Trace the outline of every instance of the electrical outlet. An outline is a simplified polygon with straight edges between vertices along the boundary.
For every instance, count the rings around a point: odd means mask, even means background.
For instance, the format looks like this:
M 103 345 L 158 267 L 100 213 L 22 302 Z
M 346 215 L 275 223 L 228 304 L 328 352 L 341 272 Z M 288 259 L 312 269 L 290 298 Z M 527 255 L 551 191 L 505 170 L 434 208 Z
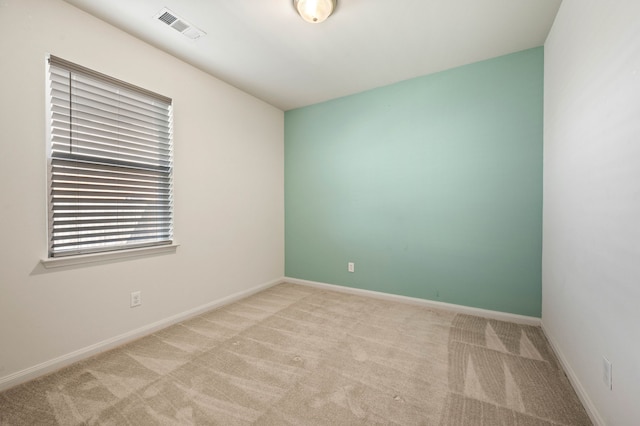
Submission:
M 355 264 L 353 262 L 349 262 L 348 265 L 348 272 L 352 273 L 355 272 Z
M 612 363 L 605 357 L 603 357 L 603 381 L 609 390 L 612 390 Z
M 130 307 L 136 307 L 141 305 L 141 291 L 136 291 L 131 293 L 130 303 Z

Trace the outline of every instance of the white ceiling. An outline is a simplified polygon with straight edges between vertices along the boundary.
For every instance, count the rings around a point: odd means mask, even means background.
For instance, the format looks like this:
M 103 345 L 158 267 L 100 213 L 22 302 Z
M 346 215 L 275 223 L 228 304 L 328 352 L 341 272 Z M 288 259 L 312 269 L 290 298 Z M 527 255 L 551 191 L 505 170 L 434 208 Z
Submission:
M 355 93 L 407 79 L 542 45 L 545 40 L 562 0 L 339 0 L 335 13 L 321 24 L 308 24 L 298 16 L 290 0 L 65 0 L 69 3 L 283 110 L 287 110 Z M 206 37 L 193 41 L 153 17 L 165 6 L 180 17 L 207 33 Z

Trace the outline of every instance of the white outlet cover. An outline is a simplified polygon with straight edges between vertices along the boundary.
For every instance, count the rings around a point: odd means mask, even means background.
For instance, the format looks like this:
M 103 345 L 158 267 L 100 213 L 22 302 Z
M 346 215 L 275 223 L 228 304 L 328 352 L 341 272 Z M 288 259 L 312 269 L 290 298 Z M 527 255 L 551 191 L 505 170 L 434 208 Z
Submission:
M 130 305 L 132 307 L 140 306 L 141 304 L 141 291 L 131 292 Z

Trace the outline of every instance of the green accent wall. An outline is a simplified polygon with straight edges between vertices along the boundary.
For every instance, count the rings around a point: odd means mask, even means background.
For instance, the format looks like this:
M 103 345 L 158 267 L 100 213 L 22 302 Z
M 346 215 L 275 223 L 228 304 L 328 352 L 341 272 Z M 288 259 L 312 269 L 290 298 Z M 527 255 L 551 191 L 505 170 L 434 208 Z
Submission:
M 543 50 L 542 46 L 291 111 L 285 112 L 285 273 L 289 277 L 537 317 L 541 315 L 543 70 Z M 347 272 L 347 262 L 355 262 L 355 273 Z

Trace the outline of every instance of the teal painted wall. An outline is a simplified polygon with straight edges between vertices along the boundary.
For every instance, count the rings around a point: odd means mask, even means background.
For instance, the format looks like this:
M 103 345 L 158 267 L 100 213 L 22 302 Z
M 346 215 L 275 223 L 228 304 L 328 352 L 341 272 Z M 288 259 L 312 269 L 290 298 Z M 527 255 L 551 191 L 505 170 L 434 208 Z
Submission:
M 285 112 L 285 273 L 290 277 L 538 317 L 541 310 L 543 47 L 540 47 L 418 78 L 331 101 Z M 346 272 L 349 260 L 356 263 L 355 273 Z

